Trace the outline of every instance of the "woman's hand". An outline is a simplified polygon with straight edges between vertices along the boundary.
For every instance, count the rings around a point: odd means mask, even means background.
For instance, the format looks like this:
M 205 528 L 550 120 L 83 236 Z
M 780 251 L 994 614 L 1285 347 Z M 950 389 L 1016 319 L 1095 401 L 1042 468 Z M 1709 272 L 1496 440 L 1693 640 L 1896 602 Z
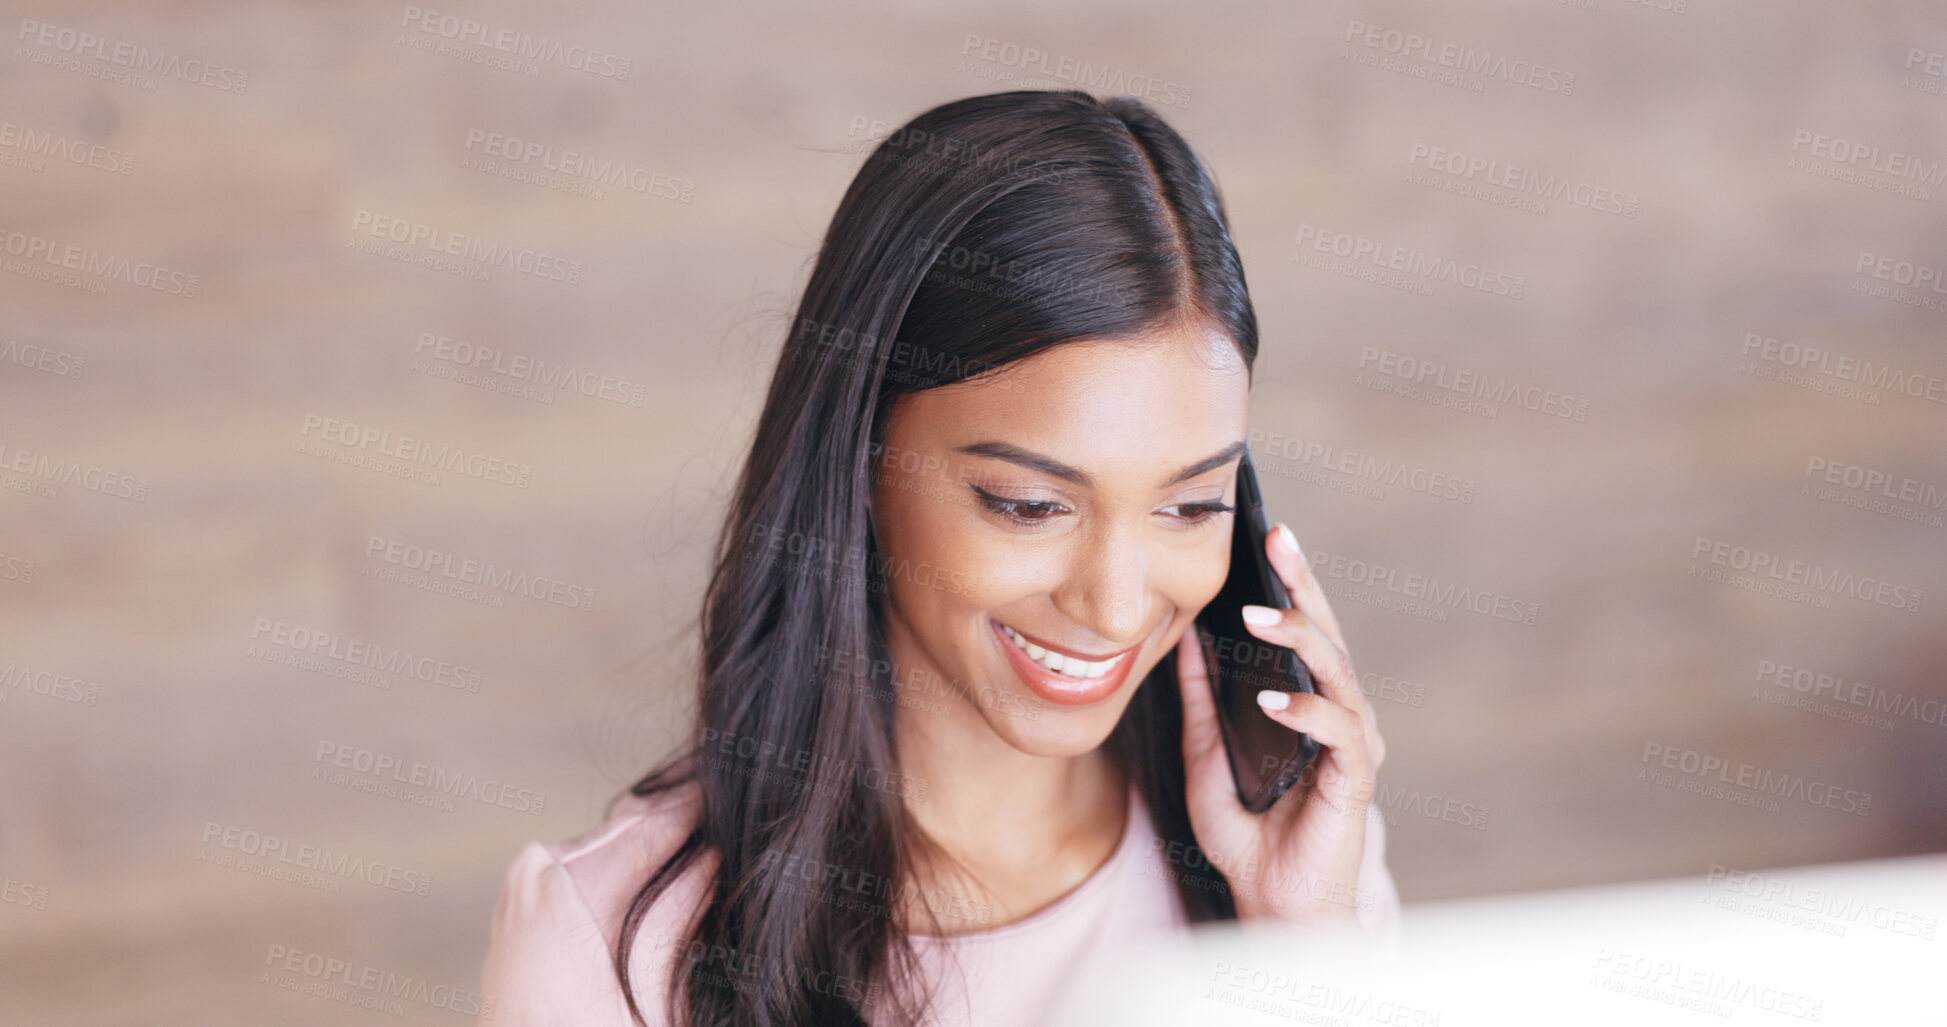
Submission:
M 1184 717 L 1187 809 L 1200 850 L 1230 884 L 1240 919 L 1267 917 L 1307 923 L 1354 923 L 1360 899 L 1356 888 L 1363 855 L 1367 812 L 1386 751 L 1374 715 L 1358 684 L 1337 620 L 1288 527 L 1280 523 L 1267 540 L 1267 555 L 1295 604 L 1291 611 L 1249 606 L 1269 622 L 1246 624 L 1259 639 L 1294 650 L 1310 671 L 1319 693 L 1269 693 L 1288 700 L 1284 708 L 1260 707 L 1273 721 L 1309 734 L 1325 748 L 1297 784 L 1262 814 L 1249 813 L 1239 800 L 1216 715 L 1207 672 L 1194 625 L 1184 635 L 1176 653 Z

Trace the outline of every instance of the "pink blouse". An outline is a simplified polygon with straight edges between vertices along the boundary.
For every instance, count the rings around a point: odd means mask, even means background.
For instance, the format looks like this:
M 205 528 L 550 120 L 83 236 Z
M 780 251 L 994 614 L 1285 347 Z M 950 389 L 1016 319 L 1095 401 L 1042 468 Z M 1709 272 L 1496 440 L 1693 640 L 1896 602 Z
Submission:
M 483 1027 L 632 1027 L 633 1023 L 612 969 L 614 946 L 627 905 L 643 882 L 680 843 L 695 819 L 696 788 L 690 785 L 651 797 L 627 796 L 600 828 L 564 843 L 530 842 L 513 858 L 492 919 L 491 940 L 482 971 Z M 940 1025 L 1032 1024 L 1071 980 L 1152 932 L 1180 930 L 1187 925 L 1175 892 L 1172 864 L 1137 793 L 1132 790 L 1126 832 L 1109 859 L 1075 889 L 1028 917 L 1002 926 L 940 937 L 911 935 L 934 993 L 934 1022 Z M 630 960 L 638 1005 L 650 1025 L 666 1024 L 663 1013 L 670 966 L 717 862 L 707 853 L 650 907 L 640 926 Z M 1379 810 L 1369 809 L 1366 844 L 1357 888 L 1360 922 L 1367 932 L 1392 938 L 1398 931 L 1399 896 L 1384 863 L 1385 831 Z M 695 972 L 735 979 L 750 971 L 731 955 L 703 961 Z M 820 977 L 806 983 L 858 997 L 858 983 Z M 978 910 L 935 907 L 942 917 L 978 918 Z M 856 891 L 860 903 L 880 905 L 867 882 Z

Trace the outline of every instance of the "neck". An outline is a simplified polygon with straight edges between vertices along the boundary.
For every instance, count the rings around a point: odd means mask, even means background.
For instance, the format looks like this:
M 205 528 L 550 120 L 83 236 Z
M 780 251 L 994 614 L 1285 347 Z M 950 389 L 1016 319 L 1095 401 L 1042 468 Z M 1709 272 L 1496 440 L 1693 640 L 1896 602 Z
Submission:
M 1009 716 L 1002 710 L 982 710 L 972 697 L 957 687 L 918 708 L 901 703 L 895 707 L 895 743 L 902 777 L 923 782 L 923 789 L 908 794 L 906 806 L 914 822 L 951 857 L 970 866 L 997 868 L 1030 867 L 1059 859 L 1080 839 L 1098 839 L 1106 832 L 1119 839 L 1128 803 L 1126 777 L 1101 747 L 1073 755 L 1037 755 L 1019 750 L 998 734 L 987 718 Z M 919 675 L 938 673 L 895 629 L 891 648 L 897 681 L 926 680 Z
M 1102 824 L 1106 808 L 1119 823 L 1124 797 L 1120 773 L 1100 748 L 1078 756 L 1037 756 L 1019 751 L 994 734 L 970 702 L 948 700 L 949 712 L 899 709 L 894 733 L 902 776 L 924 782 L 923 800 L 909 793 L 906 806 L 915 823 L 953 855 L 985 863 L 1030 864 L 1061 849 L 1068 839 Z

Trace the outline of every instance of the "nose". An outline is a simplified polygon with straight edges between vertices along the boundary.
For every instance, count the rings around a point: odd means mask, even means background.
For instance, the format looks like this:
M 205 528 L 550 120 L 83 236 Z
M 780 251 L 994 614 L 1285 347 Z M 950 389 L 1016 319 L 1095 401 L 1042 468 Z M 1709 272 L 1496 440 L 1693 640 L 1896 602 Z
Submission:
M 1062 585 L 1052 593 L 1053 603 L 1062 613 L 1089 630 L 1104 649 L 1121 650 L 1139 642 L 1148 619 L 1149 597 L 1146 556 L 1140 524 L 1103 524 L 1091 532 L 1085 544 L 1077 547 Z

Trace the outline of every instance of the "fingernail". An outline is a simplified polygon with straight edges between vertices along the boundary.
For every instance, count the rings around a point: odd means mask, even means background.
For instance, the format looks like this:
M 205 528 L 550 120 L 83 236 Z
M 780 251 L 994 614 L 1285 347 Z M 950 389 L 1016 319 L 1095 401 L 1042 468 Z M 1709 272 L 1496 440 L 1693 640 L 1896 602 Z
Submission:
M 1294 535 L 1287 525 L 1280 523 L 1277 530 L 1287 546 L 1294 552 L 1299 554 L 1302 558 L 1302 551 L 1299 547 Z
M 1277 623 L 1281 616 L 1279 610 L 1259 605 L 1244 605 L 1241 609 L 1242 618 L 1248 624 L 1260 626 L 1266 626 Z
M 1256 699 L 1262 708 L 1269 710 L 1282 710 L 1288 707 L 1290 702 L 1290 697 L 1288 693 L 1282 691 L 1266 689 L 1259 692 Z

